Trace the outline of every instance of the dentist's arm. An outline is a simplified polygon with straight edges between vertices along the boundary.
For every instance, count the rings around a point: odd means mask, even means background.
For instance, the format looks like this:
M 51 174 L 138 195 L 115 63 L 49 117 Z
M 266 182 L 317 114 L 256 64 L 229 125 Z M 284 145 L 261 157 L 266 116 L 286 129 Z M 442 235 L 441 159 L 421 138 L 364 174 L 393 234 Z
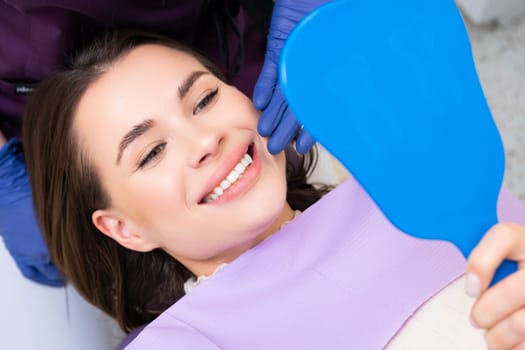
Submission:
M 46 246 L 41 235 L 36 219 L 32 203 L 32 196 L 25 165 L 23 160 L 22 147 L 18 139 L 12 139 L 7 143 L 4 136 L 0 134 L 0 235 L 19 269 L 25 277 L 42 284 L 52 286 L 60 286 L 64 284 L 60 274 L 52 263 Z
M 269 136 L 268 149 L 273 154 L 280 153 L 299 131 L 300 126 L 285 100 L 278 82 L 278 64 L 280 53 L 285 41 L 292 30 L 303 17 L 316 8 L 331 1 L 325 0 L 275 0 L 268 37 L 267 50 L 263 67 L 255 87 L 253 99 L 255 107 L 262 111 L 258 126 L 259 133 L 263 136 Z M 306 153 L 313 145 L 315 141 L 306 130 L 301 130 L 296 142 L 296 149 L 302 153 Z
M 509 223 L 500 223 L 491 228 L 471 254 L 468 261 L 467 284 L 467 293 L 477 298 L 471 313 L 473 324 L 486 330 L 485 337 L 490 350 L 517 349 L 525 349 L 525 268 L 525 226 Z M 488 287 L 496 269 L 504 259 L 518 261 L 519 269 L 515 272 L 491 287 Z

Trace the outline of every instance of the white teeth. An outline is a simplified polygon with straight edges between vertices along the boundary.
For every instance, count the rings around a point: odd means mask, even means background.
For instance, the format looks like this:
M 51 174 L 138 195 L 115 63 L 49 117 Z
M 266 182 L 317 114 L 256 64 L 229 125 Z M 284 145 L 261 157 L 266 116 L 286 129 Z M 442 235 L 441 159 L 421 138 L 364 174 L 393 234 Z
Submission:
M 208 203 L 219 198 L 229 187 L 239 179 L 246 169 L 253 161 L 250 155 L 246 154 L 244 156 L 234 168 L 218 186 L 208 195 L 206 197 L 204 200 L 205 203 Z
M 243 162 L 241 162 L 235 166 L 234 170 L 239 173 L 241 173 L 245 170 L 246 166 L 241 163 Z
M 244 166 L 246 167 L 251 164 L 252 161 L 250 156 L 247 153 L 246 156 L 242 158 L 240 163 Z M 249 158 L 249 160 L 247 159 L 246 158 L 247 155 Z
M 234 170 L 233 169 L 227 177 L 227 180 L 233 183 L 239 178 L 240 174 Z

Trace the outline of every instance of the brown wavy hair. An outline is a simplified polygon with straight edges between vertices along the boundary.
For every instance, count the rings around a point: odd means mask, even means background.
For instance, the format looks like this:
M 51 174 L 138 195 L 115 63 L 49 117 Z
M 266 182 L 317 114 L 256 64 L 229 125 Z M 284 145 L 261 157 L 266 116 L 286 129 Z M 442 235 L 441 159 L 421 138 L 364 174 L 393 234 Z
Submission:
M 199 54 L 168 38 L 151 33 L 111 30 L 76 55 L 67 69 L 41 82 L 30 97 L 25 110 L 23 132 L 25 154 L 36 213 L 53 261 L 69 282 L 91 303 L 116 319 L 123 330 L 127 332 L 152 320 L 184 295 L 183 284 L 192 274 L 187 268 L 160 249 L 145 253 L 130 250 L 98 231 L 91 221 L 91 215 L 95 210 L 109 207 L 109 199 L 102 186 L 96 171 L 79 145 L 72 131 L 72 123 L 77 106 L 85 91 L 106 72 L 111 65 L 136 47 L 147 44 L 157 44 L 191 54 L 211 72 L 224 81 L 223 76 L 212 63 Z M 290 146 L 287 150 L 287 200 L 293 209 L 303 210 L 315 202 L 327 191 L 328 187 L 314 187 L 305 181 L 317 161 L 314 150 L 304 156 L 298 155 Z

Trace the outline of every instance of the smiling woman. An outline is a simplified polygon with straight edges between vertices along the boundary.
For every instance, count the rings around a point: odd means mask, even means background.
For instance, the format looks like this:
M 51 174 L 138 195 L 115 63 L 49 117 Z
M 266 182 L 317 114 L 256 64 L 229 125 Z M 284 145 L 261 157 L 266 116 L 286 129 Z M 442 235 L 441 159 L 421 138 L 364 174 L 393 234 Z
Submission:
M 108 208 L 100 208 L 92 214 L 93 224 L 102 232 L 129 249 L 143 252 L 161 248 L 197 275 L 209 275 L 221 264 L 232 260 L 276 230 L 282 221 L 291 219 L 293 211 L 286 202 L 285 158 L 284 153 L 274 156 L 265 151 L 266 141 L 255 132 L 258 113 L 246 96 L 214 75 L 202 70 L 206 68 L 192 55 L 163 46 L 150 44 L 137 47 L 119 60 L 88 88 L 78 105 L 72 127 L 74 133 L 99 177 L 111 203 Z M 246 155 L 254 160 L 241 177 L 237 176 L 235 168 Z M 225 192 L 217 200 L 206 201 L 218 186 Z M 267 203 L 271 209 L 257 212 L 253 210 L 261 203 Z M 235 215 L 235 224 L 232 230 L 232 215 Z
M 352 348 L 359 349 L 418 349 L 432 347 L 443 349 L 483 349 L 482 332 L 475 331 L 467 321 L 472 300 L 454 291 L 458 282 L 446 287 L 463 273 L 467 264 L 458 250 L 444 242 L 414 239 L 392 226 L 358 183 L 350 179 L 315 204 L 328 188 L 317 189 L 305 182 L 314 158 L 300 156 L 291 149 L 272 156 L 267 150 L 267 141 L 256 132 L 259 113 L 245 95 L 229 84 L 205 58 L 164 37 L 144 33 L 110 32 L 78 55 L 70 68 L 42 82 L 29 99 L 24 120 L 25 154 L 33 192 L 36 212 L 54 262 L 85 298 L 117 320 L 126 332 L 148 323 L 130 345 L 130 349 L 296 349 Z M 485 334 L 489 345 L 503 338 L 507 344 L 521 342 L 520 314 L 523 304 L 523 270 L 484 292 L 491 278 L 491 269 L 506 255 L 521 261 L 525 251 L 524 226 L 503 223 L 492 228 L 470 258 L 469 294 L 481 297 L 473 307 L 472 318 L 480 327 L 493 328 Z M 500 197 L 501 220 L 524 223 L 525 209 L 503 190 Z M 430 297 L 452 289 L 453 293 L 439 306 Z M 473 274 L 485 271 L 484 284 Z
M 184 284 L 193 277 L 210 275 L 220 266 L 231 261 L 275 232 L 299 210 L 303 210 L 320 198 L 326 189 L 319 190 L 306 183 L 306 177 L 315 160 L 312 154 L 304 158 L 291 151 L 273 156 L 267 151 L 266 142 L 256 131 L 259 113 L 245 95 L 227 83 L 215 67 L 202 56 L 164 37 L 146 33 L 110 32 L 77 55 L 70 68 L 42 82 L 30 98 L 24 118 L 25 149 L 36 209 L 45 238 L 55 263 L 86 299 L 118 320 L 124 330 L 129 331 L 152 320 L 184 295 Z

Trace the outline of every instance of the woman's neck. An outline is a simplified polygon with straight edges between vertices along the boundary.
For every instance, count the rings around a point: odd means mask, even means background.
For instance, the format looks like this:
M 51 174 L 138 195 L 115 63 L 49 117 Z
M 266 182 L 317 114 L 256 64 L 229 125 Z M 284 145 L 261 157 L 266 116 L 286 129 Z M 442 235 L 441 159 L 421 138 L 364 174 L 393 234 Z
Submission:
M 236 249 L 225 256 L 203 261 L 185 261 L 185 259 L 177 259 L 185 266 L 196 276 L 208 276 L 213 274 L 219 266 L 234 260 L 248 250 L 254 247 L 276 232 L 280 230 L 283 225 L 292 220 L 295 216 L 295 211 L 290 207 L 288 203 L 286 203 L 277 219 L 262 233 L 257 236 L 254 240 L 250 241 L 243 245 L 236 247 Z

